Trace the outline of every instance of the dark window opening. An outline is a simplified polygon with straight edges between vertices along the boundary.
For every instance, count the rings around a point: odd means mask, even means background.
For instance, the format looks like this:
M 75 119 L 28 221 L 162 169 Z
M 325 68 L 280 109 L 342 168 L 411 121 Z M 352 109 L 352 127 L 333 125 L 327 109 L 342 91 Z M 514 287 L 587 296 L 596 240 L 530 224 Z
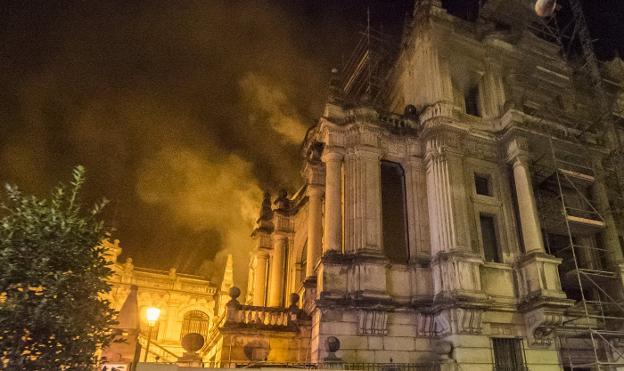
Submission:
M 508 338 L 492 338 L 495 367 L 495 371 L 525 371 L 522 343 L 520 339 Z
M 482 238 L 484 255 L 487 262 L 501 262 L 499 251 L 498 243 L 496 233 L 495 220 L 493 216 L 486 215 L 480 214 L 480 220 L 481 234 Z
M 468 21 L 474 22 L 478 19 L 479 15 L 480 2 L 485 2 L 482 0 L 443 0 L 442 3 L 443 7 L 447 10 L 448 13 L 452 15 Z
M 396 263 L 407 263 L 409 256 L 408 250 L 407 227 L 405 187 L 404 171 L 400 164 L 385 161 L 381 161 L 381 187 L 382 209 L 382 228 L 384 252 L 390 261 Z
M 465 108 L 465 112 L 470 115 L 476 116 L 480 116 L 480 112 L 478 103 L 479 99 L 479 91 L 478 86 L 473 86 L 475 87 L 468 88 L 464 95 Z
M 475 174 L 474 178 L 475 182 L 475 185 L 476 193 L 480 195 L 492 196 L 492 193 L 490 185 L 490 179 L 488 176 Z

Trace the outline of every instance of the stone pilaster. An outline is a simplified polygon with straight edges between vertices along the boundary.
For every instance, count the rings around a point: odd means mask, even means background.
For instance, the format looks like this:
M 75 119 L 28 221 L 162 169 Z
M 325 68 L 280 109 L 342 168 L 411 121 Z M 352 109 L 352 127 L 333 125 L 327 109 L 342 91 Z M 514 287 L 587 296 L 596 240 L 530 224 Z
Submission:
M 325 164 L 325 212 L 323 250 L 323 255 L 331 252 L 336 253 L 341 253 L 342 249 L 342 236 L 341 232 L 342 226 L 342 213 L 341 200 L 342 196 L 341 187 L 343 153 L 330 147 L 325 149 L 322 156 L 322 160 Z
M 267 251 L 260 250 L 255 252 L 253 260 L 254 261 L 254 265 L 253 269 L 254 275 L 253 279 L 254 283 L 253 288 L 253 297 L 252 304 L 258 306 L 266 306 L 267 275 L 269 255 Z
M 307 226 L 307 237 L 308 235 L 305 274 L 306 279 L 310 279 L 316 275 L 315 270 L 320 258 L 322 251 L 322 211 L 323 183 L 324 173 L 320 164 L 315 164 L 307 163 L 304 172 L 307 184 L 308 207 Z
M 427 170 L 426 176 L 431 245 L 434 294 L 437 298 L 452 300 L 456 299 L 481 301 L 485 299 L 481 289 L 480 272 L 480 265 L 484 263 L 481 255 L 474 252 L 470 244 L 469 223 L 467 208 L 467 195 L 463 167 L 463 162 L 461 148 L 461 133 L 451 127 L 438 128 L 427 138 L 426 161 Z
M 426 164 L 427 168 L 426 173 L 428 207 L 429 211 L 432 254 L 454 250 L 472 251 L 468 226 L 467 196 L 463 170 L 462 155 L 459 148 L 460 134 L 453 132 L 441 132 L 427 140 Z
M 284 260 L 288 244 L 288 237 L 283 234 L 277 232 L 272 235 L 273 247 L 271 256 L 269 289 L 268 306 L 274 307 L 283 306 L 283 300 L 285 265 Z
M 381 200 L 380 177 L 380 154 L 372 148 L 359 148 L 347 155 L 345 174 L 345 210 L 346 214 L 345 237 L 345 250 L 354 253 L 366 253 L 381 254 Z
M 409 158 L 405 172 L 406 187 L 407 191 L 406 196 L 409 231 L 410 258 L 412 261 L 430 257 L 430 252 L 429 225 L 427 207 L 427 193 L 424 160 L 420 157 L 413 156 Z

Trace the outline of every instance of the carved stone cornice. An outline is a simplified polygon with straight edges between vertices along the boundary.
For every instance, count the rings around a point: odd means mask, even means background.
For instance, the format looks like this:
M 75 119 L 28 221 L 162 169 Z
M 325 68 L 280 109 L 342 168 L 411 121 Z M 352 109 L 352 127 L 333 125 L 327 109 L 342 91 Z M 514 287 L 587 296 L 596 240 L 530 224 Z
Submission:
M 428 159 L 451 153 L 460 155 L 463 154 L 463 140 L 467 133 L 467 130 L 450 125 L 440 124 L 435 127 L 430 129 L 423 133 L 423 137 L 425 140 L 425 158 Z
M 486 160 L 494 162 L 498 162 L 500 158 L 499 149 L 496 142 L 493 138 L 485 138 L 468 135 L 464 137 L 464 142 L 463 147 L 465 155 L 472 157 Z

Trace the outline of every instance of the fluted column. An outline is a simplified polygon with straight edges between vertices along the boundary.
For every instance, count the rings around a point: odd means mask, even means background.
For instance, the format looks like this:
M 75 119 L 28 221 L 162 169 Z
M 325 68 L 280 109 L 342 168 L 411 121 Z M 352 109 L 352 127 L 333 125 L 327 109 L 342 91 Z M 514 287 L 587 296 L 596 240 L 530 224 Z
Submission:
M 341 170 L 343 155 L 336 151 L 332 151 L 328 147 L 322 156 L 322 160 L 325 164 L 325 171 L 326 175 L 325 182 L 325 208 L 323 254 L 330 252 L 341 253 L 342 208 L 341 203 Z
M 468 225 L 467 198 L 463 177 L 456 174 L 462 174 L 463 168 L 461 154 L 453 152 L 448 146 L 437 139 L 429 141 L 426 157 L 426 176 L 428 207 L 430 219 L 430 234 L 432 254 L 442 251 L 459 250 L 471 250 Z
M 308 197 L 308 237 L 306 263 L 305 271 L 306 277 L 311 277 L 315 275 L 314 271 L 316 263 L 317 263 L 321 255 L 322 243 L 322 204 L 321 199 L 323 191 L 321 185 L 309 184 L 307 189 Z
M 267 274 L 268 256 L 267 252 L 259 252 L 255 254 L 254 281 L 253 305 L 260 306 L 264 306 L 266 303 Z
M 469 227 L 471 223 L 468 215 L 467 199 L 461 143 L 462 133 L 450 128 L 432 133 L 427 141 L 426 156 L 426 176 L 432 261 L 431 266 L 433 277 L 433 290 L 435 297 L 448 299 L 454 297 L 460 292 L 477 300 L 481 300 L 485 297 L 482 292 L 480 266 L 483 262 L 481 255 L 474 252 L 471 242 Z
M 545 252 L 535 197 L 531 180 L 531 175 L 528 162 L 529 158 L 526 141 L 522 138 L 516 138 L 511 141 L 508 146 L 508 159 L 512 163 L 515 188 L 517 198 L 519 215 L 525 253 L 534 252 Z
M 363 207 L 361 211 L 364 218 L 362 225 L 362 239 L 363 245 L 355 248 L 364 249 L 381 252 L 382 246 L 382 221 L 381 198 L 381 177 L 380 156 L 379 152 L 366 150 L 358 150 L 358 159 L 360 163 L 360 171 L 359 175 L 362 186 L 361 192 L 359 195 L 359 200 L 355 200 Z
M 282 306 L 282 299 L 284 288 L 284 260 L 286 248 L 287 248 L 288 240 L 287 236 L 279 234 L 273 234 L 273 247 L 270 274 L 269 296 L 268 301 L 268 306 Z

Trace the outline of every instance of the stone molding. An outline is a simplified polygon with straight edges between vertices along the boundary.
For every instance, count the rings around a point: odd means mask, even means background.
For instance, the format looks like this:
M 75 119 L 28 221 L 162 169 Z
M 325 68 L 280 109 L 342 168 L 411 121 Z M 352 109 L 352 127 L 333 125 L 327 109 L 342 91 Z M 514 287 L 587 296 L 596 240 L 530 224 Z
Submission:
M 529 344 L 533 346 L 544 347 L 548 347 L 553 343 L 554 339 L 553 333 L 555 329 L 562 326 L 564 318 L 564 316 L 561 311 L 551 311 L 545 308 L 539 308 L 524 315 Z
M 444 309 L 436 313 L 426 313 L 420 312 L 416 314 L 417 326 L 417 335 L 425 337 L 440 337 L 457 334 L 462 335 L 466 334 L 473 335 L 478 335 L 483 333 L 483 316 L 485 312 L 483 308 L 456 307 Z

